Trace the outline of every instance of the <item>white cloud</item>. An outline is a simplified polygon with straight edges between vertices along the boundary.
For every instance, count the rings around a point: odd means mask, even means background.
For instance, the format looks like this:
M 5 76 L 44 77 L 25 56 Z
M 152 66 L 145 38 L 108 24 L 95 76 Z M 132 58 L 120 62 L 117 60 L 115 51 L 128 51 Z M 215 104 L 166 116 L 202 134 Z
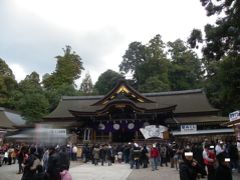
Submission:
M 25 78 L 27 74 L 22 66 L 18 64 L 10 64 L 9 66 L 13 72 L 15 76 L 15 79 L 19 82 Z
M 0 47 L 0 55 L 4 56 L 7 63 L 20 65 L 26 71 L 30 72 L 35 71 L 41 74 L 49 73 L 53 72 L 56 62 L 53 57 L 62 54 L 61 48 L 67 45 L 71 45 L 74 51 L 82 57 L 84 67 L 90 72 L 93 82 L 96 82 L 99 75 L 108 69 L 112 69 L 118 72 L 118 67 L 129 44 L 134 41 L 139 41 L 145 44 L 157 34 L 161 34 L 164 41 L 173 41 L 178 38 L 185 40 L 190 35 L 190 31 L 194 28 L 198 28 L 203 29 L 203 26 L 209 22 L 213 22 L 213 19 L 206 16 L 206 13 L 199 0 L 186 0 L 182 1 L 176 0 L 78 0 L 14 0 L 10 1 L 6 0 L 4 5 L 0 6 L 0 16 L 4 20 L 1 22 Z

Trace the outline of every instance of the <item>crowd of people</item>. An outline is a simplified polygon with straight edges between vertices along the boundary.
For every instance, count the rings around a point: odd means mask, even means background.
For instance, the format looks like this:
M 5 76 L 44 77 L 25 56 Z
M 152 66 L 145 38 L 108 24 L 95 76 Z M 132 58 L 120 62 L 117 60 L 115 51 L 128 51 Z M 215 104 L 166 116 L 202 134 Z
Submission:
M 140 145 L 136 143 L 120 144 L 113 146 L 108 144 L 87 146 L 87 145 L 83 146 L 81 150 L 81 156 L 84 162 L 92 161 L 92 164 L 97 165 L 99 164 L 104 165 L 104 161 L 109 165 L 116 162 L 119 163 L 123 162 L 129 164 L 131 168 L 139 169 L 142 168 L 146 168 L 150 166 L 152 171 L 158 170 L 162 166 L 169 166 L 169 168 L 174 168 L 179 171 L 180 180 L 193 180 L 207 177 L 208 180 L 232 180 L 232 172 L 237 171 L 240 173 L 239 159 L 240 149 L 240 142 L 224 142 L 220 140 L 209 142 L 206 138 L 203 142 L 197 143 L 179 143 L 173 142 L 163 142 L 146 145 L 147 144 Z
M 209 142 L 206 138 L 203 142 L 195 143 L 183 142 L 185 143 L 167 142 L 163 141 L 151 144 L 139 144 L 135 143 L 115 144 L 84 144 L 83 146 L 69 145 L 60 146 L 58 145 L 51 146 L 29 145 L 12 145 L 6 144 L 0 147 L 1 160 L 0 165 L 9 165 L 18 163 L 18 174 L 22 174 L 22 180 L 72 180 L 71 176 L 69 173 L 70 161 L 81 161 L 85 163 L 91 162 L 94 166 L 101 165 L 106 165 L 110 166 L 114 163 L 127 163 L 131 169 L 149 168 L 153 171 L 159 170 L 163 166 L 174 168 L 179 172 L 180 180 L 193 180 L 206 177 L 210 180 L 232 180 L 232 172 L 236 171 L 240 172 L 239 162 L 240 142 L 223 142 L 222 140 L 218 140 L 215 142 Z
M 76 160 L 76 146 L 71 147 L 69 146 L 52 146 L 30 145 L 15 145 L 5 144 L 0 148 L 1 158 L 0 165 L 11 165 L 17 162 L 18 166 L 17 174 L 22 174 L 21 180 L 72 180 L 71 176 L 68 171 L 70 166 L 70 160 Z

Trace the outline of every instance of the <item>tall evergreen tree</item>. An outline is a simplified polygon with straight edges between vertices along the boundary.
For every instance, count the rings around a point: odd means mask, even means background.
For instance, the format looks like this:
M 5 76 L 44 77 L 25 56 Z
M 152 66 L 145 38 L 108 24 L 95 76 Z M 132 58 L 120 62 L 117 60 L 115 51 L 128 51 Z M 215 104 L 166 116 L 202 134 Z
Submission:
M 119 64 L 120 72 L 123 74 L 131 73 L 134 74 L 137 66 L 141 64 L 146 61 L 146 46 L 141 44 L 141 42 L 134 42 L 130 43 L 128 48 L 125 53 L 123 57 L 123 59 L 120 65 Z
M 85 95 L 89 95 L 93 93 L 93 85 L 90 74 L 88 73 L 86 73 L 85 77 L 82 82 L 80 88 L 80 93 Z
M 51 89 L 55 89 L 64 84 L 71 85 L 75 85 L 74 81 L 78 79 L 80 77 L 82 70 L 84 70 L 82 61 L 81 60 L 80 56 L 73 51 L 72 53 L 72 50 L 70 46 L 66 46 L 66 49 L 63 49 L 64 53 L 64 55 L 62 56 L 56 56 L 57 62 L 55 70 L 51 75 L 48 74 L 44 75 L 43 82 L 42 82 L 45 88 L 49 90 Z
M 100 75 L 94 87 L 95 90 L 97 94 L 101 94 L 102 95 L 107 93 L 108 92 L 117 84 L 118 80 L 123 79 L 123 76 L 120 74 L 112 70 L 108 70 L 106 71 Z
M 223 110 L 223 113 L 226 115 L 231 112 L 237 110 L 239 110 L 240 104 L 240 72 L 240 58 L 237 56 L 228 56 L 224 58 L 223 57 L 223 61 L 215 62 L 215 67 L 216 67 L 215 71 L 215 75 L 209 77 L 206 82 L 206 87 L 209 98 L 213 105 L 218 108 Z
M 78 79 L 80 76 L 82 72 L 82 70 L 84 70 L 82 61 L 80 57 L 76 52 L 72 51 L 71 47 L 70 46 L 66 46 L 66 48 L 62 50 L 64 51 L 64 55 L 62 56 L 56 56 L 57 62 L 55 70 L 52 74 L 46 74 L 43 76 L 43 80 L 42 82 L 43 86 L 46 91 L 47 96 L 49 100 L 50 106 L 50 111 L 55 109 L 62 95 L 77 95 L 78 93 L 76 89 L 75 88 L 75 83 L 74 81 Z
M 227 55 L 238 56 L 240 55 L 240 7 L 240 0 L 223 0 L 219 1 L 205 0 L 200 0 L 203 7 L 205 7 L 208 16 L 216 15 L 218 16 L 215 25 L 208 24 L 205 26 L 205 30 L 206 38 L 204 39 L 206 44 L 202 50 L 204 55 L 208 61 L 216 60 L 220 60 L 222 57 Z M 189 39 L 190 44 L 194 47 L 197 45 L 197 41 L 202 43 L 203 39 L 201 35 L 201 31 L 195 29 L 192 33 Z
M 40 80 L 39 76 L 36 72 L 32 72 L 31 74 L 26 76 L 26 78 L 19 83 L 19 93 L 15 94 L 14 97 L 14 101 L 16 104 L 17 109 L 20 110 L 24 118 L 29 122 L 33 122 L 37 120 L 41 120 L 42 117 L 48 113 L 49 105 L 49 103 L 42 88 L 40 84 Z
M 12 71 L 3 59 L 0 58 L 0 106 L 11 108 L 14 108 L 14 106 L 10 99 L 11 99 L 11 97 L 14 93 L 14 92 L 17 87 L 17 83 L 15 79 L 14 75 Z
M 164 51 L 165 44 L 162 40 L 160 35 L 156 35 L 153 39 L 152 38 L 146 46 L 145 55 L 146 60 L 143 63 L 136 66 L 135 75 L 134 75 L 138 85 L 138 89 L 143 92 L 155 92 L 160 90 L 164 91 L 169 90 L 170 86 L 169 85 L 168 77 L 169 61 L 166 56 L 166 54 Z M 152 89 L 146 88 L 148 89 L 145 88 L 147 84 L 149 84 L 148 80 L 149 81 L 151 81 L 152 87 L 156 87 L 160 84 L 162 86 L 155 89 L 151 88 Z M 156 83 L 154 86 L 154 82 Z
M 238 62 L 240 61 L 240 0 L 224 0 L 218 1 L 204 0 L 200 0 L 205 8 L 208 16 L 216 15 L 217 19 L 215 24 L 209 24 L 205 25 L 205 37 L 202 37 L 202 34 L 200 30 L 194 29 L 189 37 L 188 41 L 192 48 L 196 47 L 199 42 L 204 44 L 202 50 L 203 54 L 203 61 L 206 68 L 207 73 L 206 88 L 212 104 L 219 108 L 223 109 L 226 114 L 227 114 L 233 110 L 238 109 L 240 105 L 239 96 L 239 75 L 238 73 L 240 65 Z
M 202 88 L 203 74 L 202 62 L 201 61 L 194 52 L 187 47 L 182 40 L 178 39 L 176 41 L 172 42 L 168 42 L 168 49 L 171 61 L 171 67 L 169 70 L 169 79 L 171 87 L 171 90 L 185 90 L 187 89 Z

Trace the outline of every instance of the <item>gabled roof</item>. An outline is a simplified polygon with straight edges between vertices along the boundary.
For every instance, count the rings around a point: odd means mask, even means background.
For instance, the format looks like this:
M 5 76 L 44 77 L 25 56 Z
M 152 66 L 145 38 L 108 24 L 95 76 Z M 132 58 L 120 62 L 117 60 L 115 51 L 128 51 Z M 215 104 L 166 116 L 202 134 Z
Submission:
M 152 93 L 144 93 L 145 96 L 150 99 L 160 103 L 163 104 L 167 104 L 171 102 L 171 104 L 176 104 L 177 106 L 174 112 L 175 114 L 194 113 L 209 113 L 218 112 L 221 110 L 212 107 L 208 100 L 206 95 L 203 89 L 195 89 L 191 90 L 173 91 L 166 92 Z
M 106 95 L 99 100 L 93 104 L 93 106 L 102 105 L 106 104 L 111 101 L 115 99 L 128 99 L 136 103 L 151 103 L 155 102 L 147 98 L 143 95 L 142 95 L 138 92 L 135 90 L 130 86 L 128 84 L 125 80 L 119 80 L 118 84 Z
M 0 128 L 9 129 L 15 129 L 13 128 L 17 125 L 24 125 L 25 123 L 25 121 L 22 116 L 18 113 L 14 111 L 1 107 L 0 108 Z
M 176 105 L 159 105 L 156 103 L 134 103 L 133 101 L 126 99 L 122 99 L 120 100 L 117 99 L 109 101 L 106 105 L 97 106 L 97 108 L 94 107 L 94 110 L 90 107 L 84 111 L 82 110 L 74 110 L 70 109 L 69 111 L 76 116 L 87 115 L 100 115 L 107 114 L 109 110 L 111 107 L 122 108 L 127 107 L 127 106 L 132 108 L 135 112 L 140 113 L 154 113 L 159 112 L 157 113 L 164 112 L 171 112 L 175 109 Z
M 220 111 L 214 108 L 210 105 L 204 92 L 202 89 L 195 89 L 193 90 L 175 91 L 155 93 L 144 93 L 141 95 L 152 101 L 152 103 L 134 103 L 139 107 L 147 109 L 159 109 L 173 106 L 177 105 L 174 111 L 173 110 L 174 114 L 201 113 L 211 114 Z M 105 105 L 91 106 L 94 104 L 96 104 L 102 100 L 107 96 L 63 96 L 56 109 L 44 118 L 46 119 L 61 118 L 75 118 L 69 111 L 93 112 L 105 107 Z

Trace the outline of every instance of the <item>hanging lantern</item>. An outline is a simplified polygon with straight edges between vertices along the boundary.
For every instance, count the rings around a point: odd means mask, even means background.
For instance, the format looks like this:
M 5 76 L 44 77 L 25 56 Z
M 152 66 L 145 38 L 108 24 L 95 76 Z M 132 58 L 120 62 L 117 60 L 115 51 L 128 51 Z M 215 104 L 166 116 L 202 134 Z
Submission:
M 114 124 L 113 125 L 113 129 L 115 130 L 119 130 L 120 129 L 120 125 L 116 123 Z
M 135 127 L 135 124 L 133 123 L 129 123 L 128 125 L 128 129 L 131 130 Z
M 98 126 L 98 129 L 101 130 L 105 130 L 106 128 L 106 126 L 102 123 L 101 122 Z

